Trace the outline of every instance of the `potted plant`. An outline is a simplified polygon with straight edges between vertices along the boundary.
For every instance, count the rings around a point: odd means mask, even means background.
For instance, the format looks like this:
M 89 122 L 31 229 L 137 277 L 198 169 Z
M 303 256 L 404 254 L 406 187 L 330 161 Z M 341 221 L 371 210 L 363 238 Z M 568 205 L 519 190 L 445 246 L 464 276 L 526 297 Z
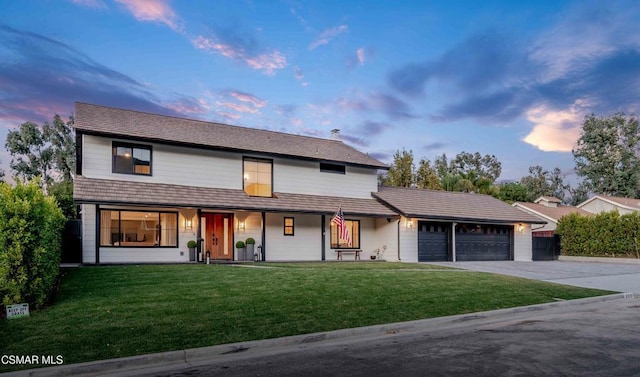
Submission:
M 192 240 L 191 240 L 187 242 L 187 246 L 189 250 L 189 260 L 191 261 L 195 261 L 195 250 L 197 246 L 197 245 L 196 241 Z
M 246 260 L 253 260 L 254 258 L 254 251 L 255 239 L 250 237 L 246 239 Z
M 237 250 L 237 260 L 244 260 L 245 244 L 243 241 L 237 241 L 235 245 Z

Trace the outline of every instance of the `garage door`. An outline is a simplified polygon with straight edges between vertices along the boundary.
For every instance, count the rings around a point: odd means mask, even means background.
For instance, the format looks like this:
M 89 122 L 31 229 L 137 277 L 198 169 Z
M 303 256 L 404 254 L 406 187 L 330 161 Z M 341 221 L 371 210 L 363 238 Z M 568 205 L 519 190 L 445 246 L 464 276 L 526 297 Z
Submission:
M 418 222 L 418 261 L 445 261 L 449 260 L 449 236 L 451 224 L 444 223 L 422 222 Z
M 511 233 L 512 227 L 508 226 L 468 224 L 459 224 L 456 228 L 456 261 L 483 261 L 506 260 L 511 260 Z

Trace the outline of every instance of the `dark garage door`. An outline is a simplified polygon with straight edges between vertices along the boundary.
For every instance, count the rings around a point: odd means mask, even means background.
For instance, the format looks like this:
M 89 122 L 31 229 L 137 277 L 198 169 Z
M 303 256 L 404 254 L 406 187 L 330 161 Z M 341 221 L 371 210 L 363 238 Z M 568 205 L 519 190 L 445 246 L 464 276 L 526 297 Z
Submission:
M 451 224 L 444 223 L 422 222 L 418 222 L 418 261 L 445 261 L 449 260 L 449 236 Z
M 465 224 L 459 224 L 456 228 L 456 261 L 483 261 L 506 260 L 511 260 L 511 231 L 512 227 L 508 226 Z

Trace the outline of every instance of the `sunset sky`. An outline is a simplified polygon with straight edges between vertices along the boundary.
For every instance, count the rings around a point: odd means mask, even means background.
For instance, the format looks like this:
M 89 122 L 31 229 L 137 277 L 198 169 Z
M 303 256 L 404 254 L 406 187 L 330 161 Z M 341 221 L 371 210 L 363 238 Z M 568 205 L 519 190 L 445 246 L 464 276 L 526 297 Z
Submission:
M 638 113 L 640 89 L 640 1 L 292 1 L 137 0 L 0 0 L 0 139 L 4 145 L 7 131 L 26 121 L 41 123 L 57 113 L 66 118 L 73 112 L 75 101 L 329 138 L 331 129 L 340 128 L 343 141 L 388 163 L 397 149 L 411 149 L 418 161 L 422 156 L 431 160 L 444 152 L 451 157 L 462 151 L 496 155 L 503 165 L 501 180 L 517 179 L 528 174 L 528 166 L 539 164 L 549 170 L 559 166 L 572 180 L 574 162 L 571 152 L 585 114 Z M 7 176 L 10 157 L 3 147 L 0 156 Z

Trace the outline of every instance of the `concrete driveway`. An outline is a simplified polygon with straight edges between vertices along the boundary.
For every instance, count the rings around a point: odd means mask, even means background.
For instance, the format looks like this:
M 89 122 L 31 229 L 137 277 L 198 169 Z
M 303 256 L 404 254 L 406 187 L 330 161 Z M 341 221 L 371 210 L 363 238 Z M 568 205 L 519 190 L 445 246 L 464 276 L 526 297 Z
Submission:
M 640 264 L 601 263 L 597 262 L 549 261 L 521 262 L 507 261 L 488 261 L 486 262 L 438 262 L 433 264 L 475 271 L 494 273 L 575 286 L 600 289 L 626 293 L 640 293 Z

